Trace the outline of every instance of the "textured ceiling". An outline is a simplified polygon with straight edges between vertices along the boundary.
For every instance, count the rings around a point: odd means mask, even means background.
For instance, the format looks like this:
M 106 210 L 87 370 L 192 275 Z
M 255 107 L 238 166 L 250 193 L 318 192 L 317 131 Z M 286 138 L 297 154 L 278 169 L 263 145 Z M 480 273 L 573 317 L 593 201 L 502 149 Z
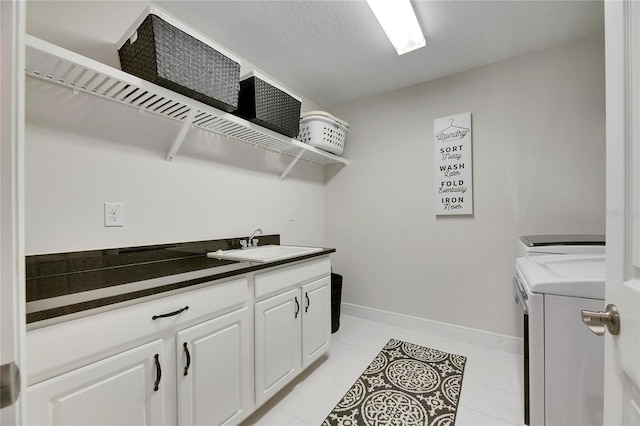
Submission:
M 358 0 L 332 1 L 249 1 L 158 1 L 159 6 L 261 69 L 298 93 L 326 108 L 431 80 L 563 43 L 571 40 L 604 33 L 603 1 L 412 1 L 427 40 L 426 47 L 401 56 L 397 55 L 365 2 Z M 117 55 L 114 44 L 148 3 L 141 1 L 31 1 L 27 2 L 27 32 L 117 67 Z

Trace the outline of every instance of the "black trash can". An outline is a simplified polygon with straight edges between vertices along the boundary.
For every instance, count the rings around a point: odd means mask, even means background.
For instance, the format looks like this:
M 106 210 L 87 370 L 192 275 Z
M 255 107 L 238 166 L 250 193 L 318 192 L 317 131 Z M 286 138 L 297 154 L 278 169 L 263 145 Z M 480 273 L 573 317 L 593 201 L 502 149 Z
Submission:
M 339 328 L 341 297 L 343 277 L 342 275 L 331 273 L 331 313 L 332 333 L 337 332 Z

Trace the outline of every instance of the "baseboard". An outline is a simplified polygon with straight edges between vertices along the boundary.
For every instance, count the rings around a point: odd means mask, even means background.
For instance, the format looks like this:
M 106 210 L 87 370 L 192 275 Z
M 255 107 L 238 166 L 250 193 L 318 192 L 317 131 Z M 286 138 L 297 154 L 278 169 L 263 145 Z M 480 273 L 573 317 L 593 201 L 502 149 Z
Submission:
M 504 351 L 517 354 L 523 354 L 523 339 L 516 337 L 440 322 L 412 316 L 401 314 L 343 302 L 341 305 L 341 313 L 347 315 L 380 322 L 399 327 L 417 331 L 424 332 L 443 337 L 475 344 L 492 349 Z

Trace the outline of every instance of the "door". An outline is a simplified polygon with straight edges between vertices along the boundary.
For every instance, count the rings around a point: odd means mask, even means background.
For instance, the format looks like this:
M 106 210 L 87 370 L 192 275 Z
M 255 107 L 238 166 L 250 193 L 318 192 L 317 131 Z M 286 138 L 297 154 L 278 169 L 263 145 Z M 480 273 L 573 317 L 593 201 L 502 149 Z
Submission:
M 249 309 L 245 307 L 238 310 L 202 323 L 181 331 L 177 335 L 177 347 L 178 425 L 211 425 L 236 424 L 248 414 L 250 398 L 250 322 Z
M 260 405 L 281 389 L 301 371 L 301 317 L 300 288 L 298 287 L 259 302 L 255 304 L 255 372 L 256 404 Z
M 607 244 L 606 285 L 606 303 L 616 305 L 620 314 L 620 329 L 617 335 L 605 334 L 605 379 L 604 424 L 629 425 L 640 425 L 640 83 L 640 1 L 605 1 L 606 99 L 607 214 L 606 223 Z
M 0 366 L 0 385 L 2 389 L 0 401 L 0 425 L 23 425 L 25 406 L 19 392 L 20 388 L 24 389 L 25 379 L 18 374 L 20 366 L 24 366 L 25 306 L 24 281 L 23 212 L 24 104 L 24 51 L 23 42 L 25 22 L 25 2 L 14 0 L 0 2 L 0 29 L 2 33 L 0 39 Z
M 27 391 L 28 405 L 28 421 L 24 424 L 61 426 L 74 425 L 114 426 L 119 425 L 164 425 L 163 419 L 166 383 L 171 381 L 162 380 L 163 354 L 163 340 L 156 340 L 81 368 L 69 372 L 29 387 Z M 165 371 L 171 374 L 172 368 Z
M 303 369 L 309 365 L 329 348 L 331 337 L 331 307 L 330 278 L 326 277 L 319 280 L 306 284 L 302 288 L 302 296 L 304 308 L 302 314 L 303 318 L 302 325 L 302 357 Z

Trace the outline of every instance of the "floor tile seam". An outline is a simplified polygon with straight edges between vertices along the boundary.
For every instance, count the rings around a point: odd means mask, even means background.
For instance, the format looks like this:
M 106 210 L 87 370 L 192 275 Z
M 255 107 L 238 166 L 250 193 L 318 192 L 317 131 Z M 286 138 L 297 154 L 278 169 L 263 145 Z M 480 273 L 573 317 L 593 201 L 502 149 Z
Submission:
M 337 340 L 331 343 L 338 343 L 342 345 L 344 345 L 350 348 L 359 350 L 365 352 L 369 353 L 372 352 L 371 350 L 364 348 L 361 346 L 353 344 L 348 342 Z
M 409 327 L 392 326 L 400 333 L 405 332 L 413 333 L 419 337 L 433 340 L 435 344 L 443 346 L 451 345 L 456 349 L 451 349 L 450 351 L 466 352 L 476 350 L 484 351 L 487 350 L 508 354 L 512 354 L 509 351 L 491 348 L 459 338 L 452 338 L 446 337 L 440 334 L 436 334 L 421 330 Z M 406 341 L 406 339 L 400 338 L 396 340 Z M 464 352 L 458 354 L 467 356 Z M 382 335 L 375 333 L 369 333 L 371 334 Z M 415 342 L 408 342 L 411 343 L 420 344 Z M 464 348 L 460 348 L 459 346 L 464 346 Z M 349 328 L 355 329 L 353 326 Z
M 368 331 L 363 330 L 353 327 L 347 325 L 343 327 L 347 329 L 347 333 L 350 330 L 369 335 L 371 336 L 384 337 L 386 338 L 387 334 L 388 333 L 382 333 L 384 334 L 379 333 L 375 333 Z
M 497 387 L 493 385 L 470 378 L 465 374 L 463 377 L 463 387 L 465 381 L 470 381 L 476 384 L 483 386 L 488 387 L 492 389 L 520 397 L 524 396 L 520 393 L 516 393 L 502 388 Z
M 329 362 L 332 364 L 339 364 L 338 367 L 342 369 L 347 369 L 354 372 L 358 372 L 357 373 L 359 377 L 366 368 L 361 365 L 357 366 L 351 364 L 340 359 L 334 358 L 329 357 L 325 362 Z M 306 378 L 312 377 L 315 371 L 311 374 Z M 325 368 L 330 368 L 333 366 L 329 365 Z
M 354 327 L 346 326 L 346 328 L 365 334 L 372 336 L 380 337 L 388 340 L 391 339 L 399 340 L 405 342 L 407 341 L 407 336 L 394 336 L 394 331 L 381 333 L 374 333 L 367 331 L 358 329 Z M 431 339 L 437 339 L 437 343 L 442 344 L 455 343 L 457 344 L 462 343 L 456 340 L 449 339 L 425 333 L 418 332 L 414 332 L 422 338 Z M 398 329 L 398 334 L 403 331 L 406 333 L 407 329 Z M 412 343 L 419 344 L 414 342 L 407 342 Z M 463 344 L 467 344 L 466 342 L 462 342 Z
M 514 423 L 512 418 L 511 417 L 513 416 L 505 415 L 499 415 L 502 413 L 494 413 L 496 412 L 491 413 L 460 403 L 459 403 L 458 407 L 463 407 L 466 409 L 475 411 L 486 416 L 488 416 L 509 424 L 513 424 L 517 425 L 519 423 Z
M 380 350 L 376 351 L 373 351 L 369 349 L 367 349 L 357 345 L 353 345 L 353 344 L 341 341 L 338 340 L 339 343 L 346 345 L 352 348 L 358 349 L 365 352 L 370 353 L 374 353 L 374 356 L 378 354 L 382 349 L 381 347 Z
M 523 359 L 499 359 L 490 357 L 483 354 L 479 354 L 471 352 L 468 357 L 483 363 L 489 365 L 502 368 L 515 369 L 521 368 L 520 366 L 524 363 Z M 509 367 L 504 364 L 512 364 L 515 366 Z
M 521 424 L 517 423 L 513 423 L 512 421 L 505 420 L 496 416 L 492 414 L 488 414 L 471 407 L 459 405 L 461 406 L 465 408 L 465 409 L 482 415 L 488 417 L 498 420 L 501 422 L 506 423 L 510 425 L 518 426 Z
M 497 348 L 491 348 L 471 342 L 460 340 L 454 340 L 463 343 L 469 346 L 475 351 L 479 354 L 485 355 L 489 357 L 502 356 L 508 356 L 514 358 L 523 358 L 523 354 L 515 353 L 510 351 Z
M 359 371 L 359 376 L 364 371 L 365 371 L 370 362 L 369 362 L 365 365 L 360 364 L 356 362 L 350 363 L 352 362 L 341 360 L 335 360 L 333 361 L 339 362 L 344 366 L 349 367 L 347 368 L 353 369 Z
M 412 341 L 410 337 L 405 336 L 397 337 L 392 333 L 373 333 L 350 326 L 345 327 L 359 332 L 381 337 L 390 338 L 433 348 L 434 349 L 439 349 L 439 346 L 445 347 L 452 344 L 456 349 L 441 349 L 442 350 L 460 355 L 469 356 L 465 353 L 467 348 L 461 349 L 463 348 L 456 347 L 460 345 L 469 346 L 473 349 L 479 348 L 482 349 L 487 349 L 483 346 L 474 344 L 466 341 L 447 338 L 442 336 L 408 328 L 394 327 L 398 330 L 398 334 L 405 332 L 415 333 L 417 335 L 412 337 L 420 337 L 421 339 L 431 339 L 436 341 L 429 343 L 423 343 Z M 506 351 L 500 351 L 498 352 L 511 353 Z M 387 336 L 391 334 L 391 338 Z
M 281 407 L 277 406 L 271 409 L 270 409 L 268 413 L 270 413 L 275 410 L 277 410 L 283 412 L 299 421 L 301 425 L 310 426 L 314 426 L 310 423 L 309 423 L 295 414 Z
M 346 392 L 353 386 L 358 379 L 354 380 L 354 382 L 353 383 L 349 385 L 349 387 L 342 391 L 338 391 L 334 389 L 336 388 L 331 388 L 320 383 L 319 383 L 312 380 L 314 379 L 308 378 L 304 380 L 315 386 L 318 386 L 324 389 L 334 393 L 342 398 Z M 360 377 L 359 375 L 358 378 Z
M 471 368 L 478 369 L 482 368 L 483 369 L 489 368 L 497 370 L 505 371 L 505 370 L 509 373 L 513 373 L 517 375 L 517 376 L 521 376 L 525 368 L 516 367 L 512 367 L 501 365 L 495 364 L 491 362 L 485 362 L 481 360 L 477 360 L 475 357 L 471 357 L 473 361 L 473 365 Z M 467 358 L 467 362 L 469 362 L 470 357 Z
M 372 349 L 365 347 L 361 345 L 356 342 L 336 339 L 332 341 L 338 342 L 355 347 L 360 348 L 363 350 L 367 351 L 371 351 Z M 382 350 L 382 349 L 386 343 L 386 342 L 382 344 L 378 350 Z
M 469 344 L 465 342 L 448 338 L 438 335 L 410 328 L 395 327 L 394 333 L 395 331 L 399 334 L 405 333 L 409 333 L 413 335 L 402 337 L 391 337 L 397 340 L 407 341 L 410 343 L 418 344 L 418 343 L 409 341 L 407 340 L 414 338 L 428 339 L 434 341 L 437 345 L 460 344 Z M 378 335 L 383 335 L 381 334 L 375 334 Z
M 520 382 L 520 386 L 522 386 L 522 380 L 519 380 L 524 377 L 523 371 L 514 370 L 503 372 L 499 371 L 495 371 L 491 369 L 474 366 L 474 367 L 468 365 L 468 363 L 465 367 L 465 377 L 469 377 L 473 380 L 477 382 L 483 382 L 480 377 L 487 376 L 494 377 L 498 377 L 512 381 L 516 381 Z
M 378 336 L 385 336 L 386 334 L 387 333 L 382 334 L 378 332 L 373 331 L 375 332 L 369 331 L 372 329 L 368 327 L 361 327 L 349 325 L 344 325 L 344 327 L 353 330 L 360 332 Z M 406 331 L 411 329 L 409 329 L 403 328 L 386 324 L 383 325 L 387 326 L 384 328 L 393 328 L 399 331 Z M 382 323 L 377 323 L 380 324 L 384 324 Z
M 307 382 L 315 386 L 321 387 L 324 389 L 338 396 L 338 398 L 334 405 L 330 408 L 325 417 L 328 416 L 333 409 L 339 402 L 343 395 L 339 393 L 325 387 L 312 382 Z M 292 416 L 299 420 L 305 425 L 313 425 L 313 423 L 309 423 L 298 415 L 293 412 L 289 410 L 284 406 L 280 406 L 276 408 Z
M 310 384 L 320 387 L 326 390 L 339 396 L 340 398 L 344 396 L 344 392 L 340 392 L 335 390 L 320 383 L 318 383 L 314 381 L 309 378 L 306 378 L 305 381 L 306 381 Z M 348 391 L 348 389 L 344 391 Z
M 497 356 L 504 357 L 508 357 L 520 361 L 525 357 L 521 354 L 517 354 L 509 351 L 504 350 L 487 348 L 483 346 L 477 345 L 471 344 L 473 343 L 468 343 L 468 345 L 473 346 L 473 349 L 478 352 L 474 355 L 485 356 L 491 358 L 496 358 Z
M 509 413 L 499 412 L 492 412 L 484 411 L 478 407 L 474 407 L 464 404 L 459 404 L 459 407 L 463 407 L 466 409 L 477 411 L 478 413 L 495 418 L 503 422 L 510 424 L 518 424 L 517 420 L 515 423 L 514 422 L 514 415 L 510 415 Z M 516 417 L 521 417 L 522 415 L 521 413 Z
M 493 389 L 496 390 L 504 392 L 521 397 L 524 395 L 519 391 L 515 391 L 512 389 L 508 389 L 504 387 L 502 387 L 496 384 L 491 384 L 484 381 L 480 381 L 473 378 L 468 377 L 465 372 L 464 380 L 466 381 L 467 380 Z
M 438 350 L 452 354 L 465 356 L 468 360 L 471 356 L 464 351 L 448 348 L 441 347 L 447 345 L 432 345 L 428 343 L 411 341 L 405 338 L 401 338 L 391 337 L 391 338 L 405 342 L 430 348 Z M 375 352 L 376 356 L 383 348 L 382 346 L 379 350 L 371 350 L 358 345 L 353 344 L 348 342 L 336 339 L 336 341 L 349 346 L 371 353 Z

